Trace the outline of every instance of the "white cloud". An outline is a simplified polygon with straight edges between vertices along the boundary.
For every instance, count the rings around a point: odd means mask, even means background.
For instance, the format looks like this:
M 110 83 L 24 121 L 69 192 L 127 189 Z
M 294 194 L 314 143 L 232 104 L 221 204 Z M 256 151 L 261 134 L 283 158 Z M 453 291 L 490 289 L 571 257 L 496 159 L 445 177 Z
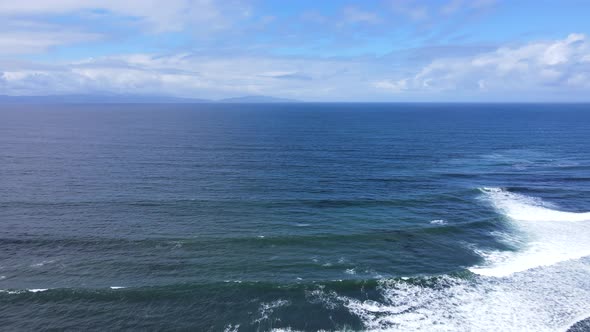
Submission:
M 363 23 L 376 24 L 382 22 L 378 14 L 373 12 L 362 10 L 356 7 L 352 6 L 347 6 L 343 8 L 343 15 L 345 20 L 350 23 Z
M 88 32 L 108 22 L 116 25 L 123 23 L 129 26 L 136 26 L 144 31 L 155 32 L 177 31 L 187 29 L 193 34 L 206 36 L 211 32 L 231 27 L 235 20 L 249 15 L 249 7 L 239 0 L 230 0 L 222 2 L 215 2 L 211 0 L 168 0 L 164 2 L 157 0 L 86 0 L 82 1 L 72 0 L 36 0 L 22 1 L 0 0 L 0 57 L 12 54 L 38 54 L 56 46 L 72 44 L 106 38 L 102 33 Z M 55 18 L 60 15 L 69 15 L 84 19 L 58 23 Z M 93 22 L 100 19 L 100 24 Z
M 32 33 L 25 31 L 18 31 L 10 32 L 2 31 L 0 34 L 0 55 L 23 54 L 39 53 L 56 46 L 97 40 L 101 38 L 101 35 L 97 34 L 79 32 L 57 31 L 52 31 Z
M 168 0 L 164 2 L 157 0 L 86 0 L 82 1 L 74 0 L 36 0 L 22 1 L 0 0 L 0 16 L 16 17 L 64 14 L 88 14 L 99 15 L 104 12 L 122 17 L 129 17 L 138 19 L 156 32 L 180 30 L 190 26 L 196 25 L 207 30 L 223 28 L 232 24 L 229 14 L 240 16 L 249 16 L 249 7 L 241 1 L 231 0 L 220 2 L 209 0 Z
M 391 7 L 393 11 L 408 17 L 413 20 L 417 21 L 427 19 L 430 15 L 428 6 L 418 1 L 412 0 L 390 0 L 389 2 Z
M 2 29 L 0 29 L 0 56 L 30 53 L 38 53 L 43 52 L 52 47 L 82 42 L 96 41 L 104 37 L 100 34 L 71 30 L 55 24 L 46 24 L 24 19 L 13 19 L 5 18 L 2 22 Z
M 150 94 L 205 98 L 219 98 L 252 94 L 260 94 L 307 100 L 373 101 L 392 100 L 477 100 L 485 99 L 504 100 L 527 98 L 532 101 L 536 98 L 567 100 L 567 95 L 588 100 L 586 92 L 590 87 L 590 43 L 584 35 L 573 34 L 561 40 L 534 42 L 518 46 L 504 47 L 474 55 L 440 58 L 418 67 L 404 66 L 399 59 L 366 57 L 352 58 L 338 58 L 280 57 L 245 55 L 215 56 L 181 53 L 171 55 L 139 54 L 108 56 L 69 62 L 53 63 L 0 62 L 0 94 L 39 95 L 49 94 L 94 93 Z
M 464 0 L 451 0 L 446 4 L 442 6 L 441 11 L 443 14 L 448 15 L 452 14 L 458 11 L 462 8 L 464 4 Z
M 462 92 L 473 90 L 477 90 L 489 92 L 511 92 L 522 91 L 531 92 L 545 90 L 556 93 L 565 92 L 573 88 L 589 88 L 588 74 L 590 70 L 590 64 L 586 60 L 590 53 L 590 43 L 583 34 L 570 34 L 566 39 L 541 42 L 535 42 L 516 47 L 502 47 L 494 51 L 472 56 L 451 58 L 436 60 L 416 71 L 413 76 L 395 80 L 387 80 L 388 84 L 374 84 L 378 88 L 396 91 L 401 90 L 446 93 L 451 91 Z
M 24 64 L 19 66 L 11 65 L 14 69 L 4 72 L 4 83 L 0 85 L 0 94 L 38 95 L 44 94 L 95 93 L 103 92 L 133 94 L 152 94 L 207 98 L 217 98 L 253 94 L 261 94 L 310 100 L 331 100 L 360 98 L 369 88 L 364 86 L 362 76 L 367 64 L 350 60 L 339 60 L 240 56 L 224 57 L 198 56 L 187 54 L 164 56 L 144 54 L 104 57 L 38 68 L 33 68 Z M 365 91 L 354 91 L 356 87 L 364 87 Z
M 447 4 L 443 5 L 440 10 L 442 14 L 446 15 L 450 15 L 463 10 L 481 10 L 489 8 L 495 5 L 499 1 L 495 0 L 450 0 Z
M 397 93 L 402 92 L 408 88 L 408 81 L 407 79 L 404 79 L 395 81 L 387 80 L 383 80 L 377 81 L 373 83 L 376 88 L 389 90 L 389 91 Z

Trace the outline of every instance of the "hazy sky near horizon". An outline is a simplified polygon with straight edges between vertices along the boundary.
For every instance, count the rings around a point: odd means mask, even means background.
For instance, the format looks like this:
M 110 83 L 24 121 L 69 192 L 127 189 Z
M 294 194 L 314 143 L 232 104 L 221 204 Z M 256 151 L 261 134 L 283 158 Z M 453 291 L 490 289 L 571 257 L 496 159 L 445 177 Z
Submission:
M 590 101 L 590 1 L 573 0 L 553 1 L 449 0 L 426 1 L 400 0 L 347 1 L 179 0 L 158 1 L 154 0 L 30 0 L 26 1 L 0 0 L 0 95 L 102 94 L 106 93 L 160 95 L 214 99 L 246 95 L 266 95 L 310 101 Z

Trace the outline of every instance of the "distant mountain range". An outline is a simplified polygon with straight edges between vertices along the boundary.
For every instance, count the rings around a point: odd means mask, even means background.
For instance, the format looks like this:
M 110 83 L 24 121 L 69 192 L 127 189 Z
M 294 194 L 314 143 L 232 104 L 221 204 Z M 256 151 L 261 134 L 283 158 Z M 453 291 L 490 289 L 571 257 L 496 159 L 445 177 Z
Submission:
M 227 98 L 218 101 L 220 102 L 229 103 L 286 103 L 299 102 L 296 100 L 283 98 L 279 98 L 266 96 L 245 96 L 241 97 Z
M 300 102 L 295 100 L 282 98 L 278 98 L 267 96 L 249 96 L 230 98 L 218 100 L 213 100 L 203 99 L 160 96 L 130 95 L 61 95 L 39 96 L 14 96 L 0 95 L 0 103 L 285 103 Z

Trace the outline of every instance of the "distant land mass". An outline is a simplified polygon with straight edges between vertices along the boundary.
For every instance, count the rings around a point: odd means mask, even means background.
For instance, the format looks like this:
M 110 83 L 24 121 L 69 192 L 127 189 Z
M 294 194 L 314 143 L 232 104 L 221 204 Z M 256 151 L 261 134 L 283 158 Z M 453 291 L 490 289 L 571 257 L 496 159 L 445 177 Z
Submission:
M 0 103 L 188 103 L 211 102 L 211 101 L 204 99 L 183 98 L 164 96 L 127 95 L 59 95 L 37 96 L 10 96 L 2 95 L 0 98 Z
M 219 102 L 230 103 L 286 103 L 299 102 L 299 101 L 291 99 L 271 97 L 269 96 L 262 96 L 256 95 L 258 96 L 248 96 L 229 98 L 219 100 Z
M 224 103 L 275 103 L 298 102 L 298 101 L 290 99 L 270 97 L 268 96 L 249 96 L 230 98 L 218 100 L 164 96 L 132 95 L 87 95 L 82 94 L 78 95 L 59 95 L 37 96 L 16 96 L 0 95 L 0 103 L 94 103 L 215 103 L 219 102 Z

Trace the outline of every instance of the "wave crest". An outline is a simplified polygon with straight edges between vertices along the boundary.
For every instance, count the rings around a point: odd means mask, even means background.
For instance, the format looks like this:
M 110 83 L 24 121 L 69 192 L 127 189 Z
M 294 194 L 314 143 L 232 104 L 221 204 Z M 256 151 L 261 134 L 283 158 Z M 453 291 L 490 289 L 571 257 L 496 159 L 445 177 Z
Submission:
M 485 265 L 469 268 L 472 272 L 482 275 L 498 277 L 504 277 L 514 273 L 542 266 L 552 265 L 567 260 L 590 256 L 590 212 L 579 213 L 575 212 L 560 211 L 554 206 L 540 199 L 507 191 L 500 188 L 482 188 L 481 190 L 485 197 L 498 212 L 505 216 L 510 228 L 520 236 L 515 236 L 499 233 L 500 240 L 519 249 L 514 252 L 508 252 L 492 251 L 479 253 L 486 261 Z

